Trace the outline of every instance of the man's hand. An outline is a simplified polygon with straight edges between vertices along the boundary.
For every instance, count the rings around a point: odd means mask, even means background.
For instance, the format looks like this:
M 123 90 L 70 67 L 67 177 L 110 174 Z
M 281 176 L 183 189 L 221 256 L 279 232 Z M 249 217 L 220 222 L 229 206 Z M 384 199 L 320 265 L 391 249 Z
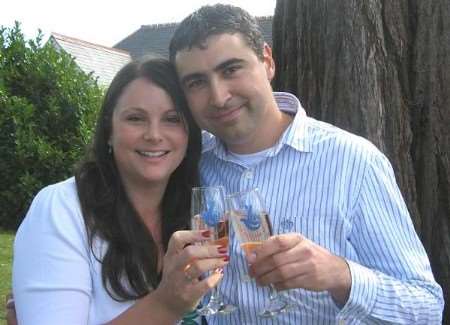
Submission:
M 256 249 L 254 253 L 248 259 L 250 266 L 250 276 L 254 277 L 259 285 L 267 285 L 271 283 L 279 290 L 298 288 L 314 291 L 322 291 L 327 290 L 338 304 L 344 305 L 348 299 L 351 287 L 351 276 L 348 264 L 343 258 L 333 255 L 327 250 L 304 237 L 295 233 L 273 236 Z

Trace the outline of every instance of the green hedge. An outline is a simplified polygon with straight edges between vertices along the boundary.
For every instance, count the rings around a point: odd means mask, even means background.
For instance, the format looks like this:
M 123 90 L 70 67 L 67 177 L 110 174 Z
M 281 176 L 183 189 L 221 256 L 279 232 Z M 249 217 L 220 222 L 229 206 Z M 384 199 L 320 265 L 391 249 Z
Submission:
M 16 23 L 12 28 L 0 27 L 0 169 L 1 173 L 0 186 L 0 228 L 15 229 L 23 218 L 32 199 L 39 189 L 46 185 L 62 180 L 72 175 L 74 163 L 80 158 L 87 143 L 89 142 L 103 93 L 93 76 L 83 73 L 68 54 L 58 52 L 51 44 L 42 45 L 42 35 L 40 31 L 35 40 L 26 40 L 20 29 L 20 24 Z

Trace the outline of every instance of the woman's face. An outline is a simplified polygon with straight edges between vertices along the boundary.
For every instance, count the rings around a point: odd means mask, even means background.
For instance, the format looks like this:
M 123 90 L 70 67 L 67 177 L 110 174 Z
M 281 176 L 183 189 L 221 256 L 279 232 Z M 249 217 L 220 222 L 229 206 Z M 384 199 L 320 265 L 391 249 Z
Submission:
M 108 143 L 112 146 L 115 161 L 120 174 L 126 186 L 141 185 L 166 185 L 170 176 L 183 160 L 186 152 L 188 141 L 188 134 L 182 118 L 176 109 L 169 95 L 161 88 L 145 78 L 140 78 L 131 82 L 124 90 L 118 101 L 113 113 L 112 122 L 112 132 Z

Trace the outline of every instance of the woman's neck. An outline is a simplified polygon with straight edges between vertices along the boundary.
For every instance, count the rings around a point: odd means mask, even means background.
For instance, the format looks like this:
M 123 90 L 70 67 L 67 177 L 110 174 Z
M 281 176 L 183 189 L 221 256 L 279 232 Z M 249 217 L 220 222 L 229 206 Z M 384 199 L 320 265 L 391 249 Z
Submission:
M 159 244 L 161 237 L 161 209 L 162 201 L 167 184 L 151 186 L 132 186 L 125 184 L 125 188 L 130 201 L 136 211 L 152 235 L 155 241 Z
M 155 186 L 132 186 L 125 184 L 125 188 L 129 199 L 131 203 L 150 233 L 158 250 L 157 264 L 157 268 L 159 272 L 162 270 L 162 264 L 164 253 L 164 247 L 162 237 L 162 229 L 161 225 L 162 217 L 162 209 L 161 209 L 163 197 L 167 184 Z

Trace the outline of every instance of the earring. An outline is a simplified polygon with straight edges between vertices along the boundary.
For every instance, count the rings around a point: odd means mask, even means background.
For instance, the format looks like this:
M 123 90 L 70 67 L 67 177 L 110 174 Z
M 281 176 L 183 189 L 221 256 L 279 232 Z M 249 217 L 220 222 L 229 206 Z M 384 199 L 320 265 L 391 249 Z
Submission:
M 112 147 L 109 143 L 108 145 L 108 154 L 111 155 L 112 153 Z

